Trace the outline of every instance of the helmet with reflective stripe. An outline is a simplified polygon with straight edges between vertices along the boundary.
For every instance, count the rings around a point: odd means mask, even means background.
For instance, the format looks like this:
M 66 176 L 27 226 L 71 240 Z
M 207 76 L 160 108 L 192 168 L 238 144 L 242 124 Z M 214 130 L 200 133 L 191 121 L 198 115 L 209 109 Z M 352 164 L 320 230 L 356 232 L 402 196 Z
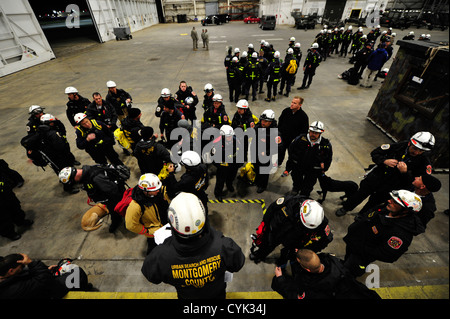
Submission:
M 435 139 L 433 135 L 431 133 L 427 132 L 418 132 L 412 136 L 410 140 L 413 145 L 420 149 L 424 151 L 431 151 L 435 144 Z
M 422 209 L 422 201 L 420 197 L 414 193 L 406 190 L 393 190 L 390 194 L 390 195 L 395 201 L 397 203 L 401 206 L 411 211 L 418 212 Z
M 162 185 L 162 184 L 159 178 L 155 174 L 149 173 L 145 173 L 147 174 L 142 175 L 139 180 L 138 183 L 138 187 L 142 190 L 148 192 L 156 191 L 160 189 Z
M 74 116 L 74 120 L 76 124 L 78 124 L 85 118 L 87 118 L 87 115 L 84 113 L 78 113 Z
M 263 112 L 260 117 L 261 120 L 272 121 L 276 120 L 275 119 L 275 114 L 273 110 L 269 109 L 264 111 Z
M 322 133 L 324 132 L 324 124 L 320 121 L 314 121 L 309 127 L 309 131 L 317 132 Z
M 171 95 L 171 93 L 169 89 L 167 88 L 163 88 L 165 89 L 162 89 L 161 93 L 161 97 L 170 97 Z
M 65 167 L 59 172 L 58 176 L 61 183 L 65 184 L 69 183 L 73 181 L 77 172 L 76 168 L 72 167 Z
M 168 218 L 174 234 L 180 238 L 187 239 L 196 237 L 203 232 L 206 220 L 206 212 L 204 206 L 197 196 L 191 193 L 181 192 L 172 200 L 168 209 Z
M 238 101 L 236 105 L 237 108 L 246 109 L 249 107 L 248 101 L 244 99 L 242 99 Z
M 40 122 L 43 124 L 47 124 L 51 122 L 56 120 L 56 119 L 53 115 L 49 114 L 43 114 L 40 118 Z
M 199 154 L 193 151 L 186 151 L 181 155 L 181 159 L 180 163 L 183 165 L 190 167 L 193 167 L 198 165 L 201 163 L 201 159 Z

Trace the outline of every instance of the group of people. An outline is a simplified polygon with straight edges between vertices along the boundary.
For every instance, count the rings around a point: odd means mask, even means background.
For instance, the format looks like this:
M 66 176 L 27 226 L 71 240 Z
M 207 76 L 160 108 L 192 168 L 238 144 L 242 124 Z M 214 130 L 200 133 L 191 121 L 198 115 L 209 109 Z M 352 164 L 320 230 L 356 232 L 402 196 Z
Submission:
M 434 216 L 436 205 L 433 194 L 441 189 L 441 182 L 432 175 L 432 168 L 427 155 L 436 143 L 430 132 L 418 132 L 406 141 L 382 145 L 371 152 L 373 165 L 359 185 L 352 181 L 338 181 L 326 175 L 333 158 L 332 144 L 323 134 L 326 126 L 319 120 L 311 121 L 302 108 L 303 98 L 295 95 L 289 107 L 282 110 L 278 118 L 272 109 L 266 109 L 258 117 L 251 112 L 248 98 L 251 87 L 254 101 L 267 81 L 267 102 L 275 101 L 280 81 L 280 95 L 285 88 L 288 97 L 302 56 L 299 44 L 291 37 L 284 61 L 280 61 L 280 52 L 263 40 L 257 52 L 250 44 L 245 54 L 236 49 L 228 48 L 225 64 L 230 92 L 230 102 L 236 103 L 234 116 L 228 116 L 221 94 L 216 93 L 212 84 L 205 84 L 203 101 L 185 81 L 181 81 L 175 95 L 167 88 L 162 89 L 155 112 L 159 119 L 160 141 L 153 128 L 141 122 L 142 111 L 133 106 L 131 95 L 111 81 L 107 82 L 107 94 L 104 100 L 99 92 L 92 93 L 92 102 L 80 95 L 76 88 L 67 86 L 67 116 L 76 133 L 76 146 L 87 152 L 96 165 L 81 165 L 72 154 L 62 122 L 39 106 L 31 106 L 26 136 L 21 141 L 29 158 L 38 166 L 51 166 L 68 193 L 76 193 L 80 183 L 92 201 L 104 204 L 111 217 L 110 232 L 114 232 L 123 222 L 128 230 L 147 237 L 147 255 L 142 267 L 142 274 L 155 285 L 163 282 L 176 287 L 179 298 L 226 298 L 226 272 L 237 272 L 244 266 L 245 256 L 235 241 L 213 228 L 208 217 L 208 193 L 212 166 L 216 174 L 214 196 L 221 201 L 226 187 L 229 194 L 235 192 L 234 183 L 237 177 L 244 179 L 253 173 L 254 179 L 247 179 L 248 184 L 256 185 L 257 194 L 264 192 L 269 185 L 269 178 L 287 159 L 281 177 L 292 177 L 292 190 L 270 204 L 254 235 L 250 257 L 256 264 L 265 260 L 277 246 L 283 245 L 271 287 L 285 298 L 379 298 L 376 294 L 356 280 L 370 263 L 377 261 L 394 262 L 406 252 L 414 237 L 424 232 L 427 224 Z M 325 200 L 326 191 L 344 192 L 342 207 L 334 213 L 340 218 L 369 198 L 366 204 L 359 212 L 344 238 L 346 252 L 344 261 L 323 251 L 333 239 L 332 227 L 319 200 L 313 200 L 310 195 L 318 180 Z M 318 38 L 335 32 L 320 32 L 305 58 L 302 89 L 310 86 L 316 67 L 328 54 L 339 53 L 344 56 L 352 42 L 340 41 L 341 46 Z M 45 267 L 25 255 L 0 258 L 0 290 L 18 292 L 14 277 L 22 271 L 24 265 L 37 265 L 46 273 Z M 13 225 L 33 225 L 21 209 L 19 200 L 7 200 L 11 207 L 1 207 L 0 234 L 14 240 L 20 239 Z M 15 198 L 12 188 L 22 186 L 24 179 L 2 161 L 0 173 L 0 196 Z M 129 187 L 126 183 L 130 173 L 114 148 L 116 140 L 126 154 L 136 158 L 141 174 L 137 184 Z M 170 238 L 158 242 L 157 237 L 170 224 Z M 218 133 L 207 140 L 201 138 L 208 129 Z M 197 105 L 201 105 L 203 114 L 199 125 L 196 114 Z M 182 137 L 172 134 L 178 127 L 189 133 Z M 119 213 L 118 206 L 127 198 L 124 213 Z M 200 139 L 200 152 L 190 147 Z M 250 133 L 251 138 L 242 137 L 242 132 Z M 290 262 L 291 275 L 285 271 Z M 178 176 L 181 166 L 185 170 Z
M 208 30 L 206 29 L 202 29 L 201 37 L 203 45 L 203 49 L 204 48 L 207 50 L 209 50 L 209 37 Z M 196 30 L 194 26 L 191 31 L 191 37 L 193 41 L 193 49 L 194 51 L 198 50 L 198 41 L 199 39 L 197 30 Z

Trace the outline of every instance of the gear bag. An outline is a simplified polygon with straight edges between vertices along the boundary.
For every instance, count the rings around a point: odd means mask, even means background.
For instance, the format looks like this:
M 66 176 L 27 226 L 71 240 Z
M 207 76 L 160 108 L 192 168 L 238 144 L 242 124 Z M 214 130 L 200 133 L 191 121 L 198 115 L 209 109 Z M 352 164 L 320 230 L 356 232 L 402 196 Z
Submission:
M 286 67 L 286 71 L 290 74 L 295 74 L 297 71 L 297 61 L 295 59 L 291 59 L 289 64 L 287 68 Z

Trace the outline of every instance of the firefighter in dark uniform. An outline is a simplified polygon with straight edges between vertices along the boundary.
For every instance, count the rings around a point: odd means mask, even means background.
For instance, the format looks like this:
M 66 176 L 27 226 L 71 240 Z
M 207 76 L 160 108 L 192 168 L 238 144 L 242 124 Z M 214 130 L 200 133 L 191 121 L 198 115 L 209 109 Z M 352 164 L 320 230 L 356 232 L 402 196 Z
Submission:
M 365 178 L 361 181 L 359 190 L 353 194 L 343 203 L 343 207 L 336 211 L 336 216 L 342 216 L 356 207 L 365 200 L 368 196 L 372 195 L 371 202 L 377 204 L 385 202 L 389 197 L 389 192 L 395 189 L 409 189 L 411 184 L 415 177 L 425 174 L 431 174 L 432 168 L 429 160 L 425 152 L 431 151 L 435 143 L 434 136 L 428 132 L 418 132 L 412 136 L 409 141 L 404 141 L 392 144 L 384 144 L 372 151 L 371 154 L 372 160 L 375 164 L 370 166 L 371 170 L 365 175 Z
M 252 91 L 252 101 L 255 101 L 258 92 L 259 80 L 262 75 L 261 67 L 259 63 L 258 57 L 258 53 L 253 52 L 248 61 L 248 62 L 243 71 L 243 73 L 245 76 L 245 90 L 244 92 L 245 98 L 247 101 L 250 93 L 250 88 Z
M 163 183 L 167 185 L 169 197 L 173 198 L 180 192 L 185 192 L 194 194 L 201 200 L 207 212 L 208 197 L 206 190 L 209 185 L 209 176 L 206 164 L 202 163 L 200 155 L 193 151 L 186 151 L 181 156 L 180 164 L 185 167 L 186 171 L 181 177 L 179 181 L 177 181 L 174 175 L 175 168 L 173 164 L 169 168 L 169 175 Z
M 281 70 L 282 64 L 279 59 L 280 57 L 280 53 L 281 52 L 277 51 L 273 53 L 273 61 L 270 61 L 269 65 L 266 71 L 267 81 L 267 98 L 264 100 L 270 102 L 272 98 L 273 102 L 274 101 L 276 100 L 278 85 L 280 81 L 281 77 Z M 273 92 L 273 97 L 272 95 Z
M 260 68 L 261 74 L 260 72 L 259 84 L 259 88 L 258 92 L 259 94 L 263 94 L 264 92 L 263 90 L 264 86 L 264 82 L 268 81 L 267 80 L 266 71 L 268 67 L 269 63 L 269 61 L 264 55 L 265 53 L 263 49 L 260 49 L 259 54 L 258 61 Z
M 244 132 L 250 128 L 254 128 L 259 121 L 258 117 L 253 114 L 250 109 L 247 100 L 242 99 L 238 101 L 236 105 L 237 109 L 236 113 L 235 113 L 231 122 L 231 126 L 234 130 L 239 127 Z M 248 148 L 250 141 L 248 136 L 244 136 L 244 161 L 247 162 L 248 154 Z
M 322 56 L 319 54 L 317 50 L 319 46 L 317 43 L 313 43 L 310 49 L 307 54 L 303 67 L 304 75 L 302 83 L 302 86 L 296 89 L 302 90 L 300 89 L 308 89 L 311 84 L 317 68 L 320 64 L 322 60 Z
M 353 33 L 352 32 L 351 26 L 349 26 L 347 30 L 341 35 L 341 43 L 340 55 L 342 58 L 343 54 L 345 58 L 347 56 L 348 48 L 351 42 Z
M 81 169 L 77 169 L 73 167 L 69 167 L 63 168 L 59 174 L 59 179 L 62 184 L 73 184 L 78 183 L 82 184 L 84 189 L 91 200 L 97 203 L 101 203 L 105 205 L 111 217 L 111 224 L 109 228 L 109 232 L 112 233 L 119 227 L 122 221 L 122 216 L 114 211 L 117 204 L 122 199 L 125 188 L 125 180 L 120 179 L 117 175 L 98 165 L 83 165 Z
M 357 50 L 360 45 L 360 38 L 362 37 L 363 33 L 361 28 L 359 28 L 358 31 L 353 34 L 352 39 L 351 47 L 349 52 L 347 53 L 352 54 L 356 53 Z
M 212 85 L 213 84 L 207 83 L 204 87 L 204 92 L 205 92 L 203 101 L 202 106 L 203 110 L 205 111 L 209 109 L 209 108 L 213 106 L 213 100 L 212 100 L 215 93 L 214 94 L 214 89 Z
M 137 142 L 136 146 L 133 152 L 133 156 L 137 159 L 138 165 L 142 175 L 146 173 L 152 173 L 158 175 L 161 171 L 165 164 L 172 162 L 169 151 L 164 147 L 164 145 L 156 141 L 154 134 L 154 131 L 152 127 L 143 127 L 140 132 L 141 140 Z
M 94 119 L 101 122 L 105 123 L 109 129 L 113 132 L 117 129 L 117 121 L 118 117 L 114 107 L 108 102 L 103 99 L 100 93 L 94 92 L 92 96 L 94 100 L 87 108 L 86 113 L 89 119 Z
M 239 68 L 238 64 L 239 60 L 237 57 L 233 57 L 227 69 L 227 78 L 229 90 L 229 96 L 230 102 L 235 102 L 236 104 L 238 100 L 241 93 L 242 77 L 243 76 Z
M 334 239 L 327 219 L 324 215 L 324 211 L 322 207 L 318 202 L 301 195 L 283 197 L 279 198 L 269 206 L 265 214 L 261 223 L 256 230 L 256 235 L 252 235 L 253 242 L 251 250 L 250 259 L 257 263 L 265 259 L 278 245 L 282 244 L 284 247 L 281 252 L 281 256 L 277 261 L 278 266 L 285 264 L 289 258 L 291 260 L 296 249 L 306 248 L 318 252 L 324 249 Z
M 74 116 L 79 113 L 83 113 L 86 112 L 87 106 L 91 104 L 91 102 L 86 98 L 80 95 L 79 94 L 78 90 L 74 87 L 68 87 L 64 90 L 68 97 L 68 101 L 66 105 L 67 106 L 66 110 L 66 114 L 68 119 L 72 126 L 76 126 L 76 124 L 74 120 Z
M 163 112 L 161 113 L 159 126 L 161 134 L 161 139 L 164 140 L 165 138 L 165 146 L 170 149 L 174 144 L 178 142 L 178 139 L 171 139 L 171 134 L 172 130 L 178 127 L 178 121 L 186 117 L 181 113 L 177 107 L 170 104 L 163 106 Z
M 275 275 L 272 281 L 272 289 L 281 295 L 286 299 L 352 299 L 381 299 L 378 294 L 356 279 L 343 265 L 343 261 L 333 255 L 326 253 L 321 253 L 317 254 L 311 250 L 307 249 L 300 249 L 296 251 L 296 263 L 291 264 L 292 270 L 292 276 L 284 273 L 282 267 L 276 267 L 275 271 Z
M 388 203 L 384 208 L 372 210 L 365 217 L 357 218 L 348 228 L 347 235 L 343 238 L 346 245 L 346 253 L 344 261 L 345 266 L 357 277 L 363 275 L 365 271 L 365 267 L 376 260 L 388 263 L 392 263 L 399 259 L 408 249 L 412 241 L 414 236 L 424 232 L 425 228 L 418 216 L 422 207 L 422 203 L 420 197 L 412 192 L 404 190 L 399 190 L 390 192 L 391 198 Z
M 251 159 L 254 166 L 254 171 L 256 175 L 255 179 L 255 183 L 257 187 L 257 193 L 261 193 L 264 192 L 268 185 L 269 175 L 273 168 L 277 167 L 277 163 L 274 158 L 278 153 L 279 144 L 281 143 L 281 139 L 278 133 L 278 124 L 273 110 L 269 109 L 264 111 L 263 111 L 259 119 L 260 121 L 256 124 L 254 129 L 256 135 L 255 139 L 251 142 L 250 147 L 253 147 L 251 143 L 255 143 L 255 159 Z M 273 134 L 275 130 L 276 134 Z
M 122 125 L 121 129 L 131 146 L 131 152 L 135 149 L 136 144 L 141 138 L 139 133 L 141 129 L 145 127 L 143 123 L 142 123 L 140 119 L 142 115 L 141 110 L 137 108 L 129 108 L 127 117 L 122 120 Z
M 201 201 L 193 194 L 182 192 L 172 200 L 168 210 L 168 218 L 171 226 L 172 236 L 167 239 L 160 245 L 154 248 L 144 261 L 141 271 L 148 281 L 154 284 L 165 283 L 175 287 L 179 299 L 226 299 L 226 289 L 225 272 L 237 272 L 244 266 L 245 258 L 240 247 L 230 238 L 226 237 L 211 226 L 206 216 L 206 212 Z
M 195 112 L 196 112 L 196 106 L 199 102 L 198 95 L 194 92 L 192 87 L 187 85 L 186 81 L 181 81 L 179 85 L 179 90 L 175 93 L 175 97 L 181 104 L 179 108 L 184 115 L 186 119 L 192 122 L 197 119 Z
M 79 149 L 86 151 L 97 164 L 107 164 L 107 159 L 114 165 L 123 165 L 123 162 L 119 158 L 119 156 L 114 149 L 115 140 L 113 134 L 107 126 L 106 124 L 94 119 L 90 120 L 85 113 L 78 113 L 74 118 L 77 125 L 76 132 L 76 144 Z
M 295 69 L 295 73 L 291 73 L 290 71 L 291 67 L 290 62 L 291 64 L 291 60 L 296 61 L 297 61 L 293 55 L 294 51 L 293 48 L 288 48 L 286 56 L 281 68 L 281 76 L 280 89 L 278 93 L 279 95 L 283 94 L 283 91 L 286 84 L 286 92 L 284 96 L 288 97 L 291 90 L 291 87 L 295 77 L 298 70 L 298 64 L 296 64 L 297 69 Z
M 131 107 L 132 99 L 131 95 L 123 89 L 117 89 L 115 81 L 109 81 L 106 83 L 108 90 L 105 100 L 114 107 L 115 111 L 120 122 L 128 116 L 128 112 Z
M 161 117 L 161 113 L 163 112 L 164 107 L 175 108 L 179 109 L 181 105 L 181 103 L 174 97 L 172 95 L 169 89 L 167 88 L 163 88 L 161 92 L 161 94 L 157 101 L 157 106 L 155 110 L 155 116 L 157 117 Z
M 26 125 L 27 133 L 28 135 L 36 133 L 38 130 L 38 128 L 41 124 L 40 119 L 43 114 L 45 114 L 44 109 L 46 109 L 42 107 L 37 105 L 34 105 L 30 106 L 29 111 L 30 116 Z M 54 123 L 54 125 L 57 130 L 61 134 L 65 136 L 66 135 L 66 131 L 65 127 L 61 121 L 59 119 L 55 118 Z
M 239 168 L 244 161 L 244 147 L 236 137 L 233 128 L 229 125 L 223 125 L 220 129 L 220 136 L 213 140 L 213 143 L 211 153 L 214 163 L 217 168 L 216 179 L 216 184 L 214 190 L 214 194 L 218 201 L 222 201 L 223 197 L 223 188 L 225 184 L 229 192 L 234 192 L 233 182 L 237 174 Z
M 247 51 L 243 51 L 241 55 L 240 54 L 238 66 L 239 64 L 239 70 L 243 76 L 243 80 L 241 86 L 241 94 L 245 94 L 247 85 L 247 80 L 245 76 L 245 71 L 244 71 L 247 66 L 249 62 L 248 55 Z
M 225 107 L 222 96 L 219 94 L 215 94 L 212 99 L 213 105 L 206 110 L 203 115 L 202 121 L 202 127 L 206 128 L 209 127 L 214 127 L 218 129 L 223 125 L 230 123 Z
M 331 164 L 332 158 L 332 146 L 328 139 L 323 137 L 324 127 L 322 122 L 318 121 L 314 121 L 310 126 L 307 134 L 300 135 L 294 139 L 289 147 L 289 157 L 286 166 L 286 171 L 292 175 L 293 185 L 292 194 L 296 194 L 300 191 L 303 196 L 309 196 L 318 178 L 328 170 Z

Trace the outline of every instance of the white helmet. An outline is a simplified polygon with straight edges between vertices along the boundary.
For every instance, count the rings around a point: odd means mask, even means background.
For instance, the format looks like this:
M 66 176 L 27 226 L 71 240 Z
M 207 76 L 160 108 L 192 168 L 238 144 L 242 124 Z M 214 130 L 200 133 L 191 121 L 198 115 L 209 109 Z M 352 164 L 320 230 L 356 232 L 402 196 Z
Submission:
M 74 87 L 70 86 L 65 89 L 65 94 L 76 93 L 78 93 L 78 90 Z
M 40 122 L 44 124 L 51 122 L 51 121 L 55 121 L 56 119 L 57 118 L 50 114 L 43 114 L 40 118 Z
M 243 58 L 247 57 L 248 54 L 247 51 L 243 51 L 241 55 L 242 59 Z
M 231 136 L 235 135 L 233 128 L 229 125 L 222 125 L 220 129 L 220 135 L 225 136 Z
M 139 179 L 138 183 L 138 187 L 142 190 L 147 192 L 156 191 L 160 189 L 162 185 L 161 181 L 160 180 L 157 175 L 151 173 L 147 173 L 143 175 Z
M 65 167 L 59 172 L 58 176 L 61 183 L 66 184 L 72 181 L 74 178 L 77 172 L 77 170 L 73 167 Z
M 396 35 L 395 31 L 394 33 L 391 34 L 392 37 L 395 37 Z
M 212 99 L 213 102 L 222 102 L 223 100 L 222 96 L 219 94 L 215 94 Z
M 428 39 L 431 39 L 431 35 L 430 34 L 426 34 L 426 36 L 424 36 Z
M 409 34 L 410 35 L 414 35 L 414 31 L 410 31 Z
M 186 239 L 194 237 L 202 233 L 203 232 L 206 220 L 206 212 L 202 203 L 198 198 L 198 197 L 191 193 L 181 192 L 172 200 L 168 209 L 168 219 L 175 235 Z
M 313 200 L 305 200 L 300 206 L 299 216 L 301 221 L 304 226 L 310 229 L 314 229 L 318 227 L 322 222 L 324 218 L 324 212 L 323 208 L 317 201 Z
M 237 63 L 239 60 L 239 58 L 235 56 L 235 57 L 232 58 L 232 62 Z
M 235 48 L 234 51 L 234 53 L 240 53 L 240 49 L 239 48 Z
M 190 96 L 186 98 L 185 101 L 186 104 L 191 105 L 194 101 L 193 97 Z
M 199 154 L 193 151 L 185 151 L 181 156 L 181 164 L 190 167 L 194 167 L 200 164 L 201 163 L 201 159 Z
M 264 45 L 266 41 L 265 40 L 261 40 L 260 43 L 262 45 Z
M 350 25 L 348 28 L 348 30 L 352 30 L 352 26 Z
M 294 47 L 296 48 L 300 48 L 301 46 L 302 45 L 298 42 L 296 43 L 295 43 Z
M 44 108 L 40 107 L 42 106 L 37 105 L 33 105 L 29 107 L 29 114 L 36 114 L 43 113 Z
M 275 120 L 275 114 L 273 110 L 269 109 L 268 109 L 264 111 L 263 112 L 260 117 L 261 120 L 271 121 Z
M 280 58 L 280 52 L 279 51 L 275 51 L 274 56 L 274 58 Z
M 309 127 L 309 131 L 317 132 L 322 133 L 324 132 L 324 124 L 320 121 L 314 121 Z
M 74 120 L 76 124 L 79 124 L 83 119 L 87 117 L 88 116 L 84 113 L 78 113 L 74 116 Z
M 251 57 L 254 58 L 258 58 L 258 53 L 257 52 L 253 52 Z
M 106 86 L 109 88 L 116 87 L 116 83 L 113 81 L 107 81 Z
M 292 42 L 296 41 L 295 40 L 295 37 L 291 37 L 289 41 Z
M 242 99 L 238 101 L 236 105 L 237 108 L 246 109 L 249 107 L 248 101 L 244 99 Z
M 390 195 L 395 201 L 397 203 L 401 206 L 415 212 L 419 212 L 422 208 L 422 201 L 420 197 L 413 192 L 412 192 L 405 190 L 393 190 L 390 194 Z
M 167 88 L 163 88 L 161 92 L 161 97 L 170 97 L 171 95 L 171 93 L 169 89 Z
M 410 140 L 413 145 L 420 149 L 424 151 L 431 151 L 435 144 L 435 139 L 434 137 L 431 133 L 427 132 L 418 132 L 412 136 Z
M 213 91 L 214 90 L 212 84 L 208 83 L 204 86 L 204 91 L 207 92 Z
M 311 47 L 311 48 L 315 48 L 315 49 L 319 48 L 319 47 L 318 43 L 313 43 Z
M 288 48 L 287 53 L 288 54 L 293 54 L 293 49 L 292 48 Z
M 424 38 L 427 36 L 425 34 L 420 34 L 422 35 L 419 37 Z
M 249 43 L 251 44 L 248 44 L 248 48 L 254 49 L 252 48 L 254 48 L 253 44 Z
M 328 30 L 327 33 L 330 34 L 332 33 L 332 30 Z

